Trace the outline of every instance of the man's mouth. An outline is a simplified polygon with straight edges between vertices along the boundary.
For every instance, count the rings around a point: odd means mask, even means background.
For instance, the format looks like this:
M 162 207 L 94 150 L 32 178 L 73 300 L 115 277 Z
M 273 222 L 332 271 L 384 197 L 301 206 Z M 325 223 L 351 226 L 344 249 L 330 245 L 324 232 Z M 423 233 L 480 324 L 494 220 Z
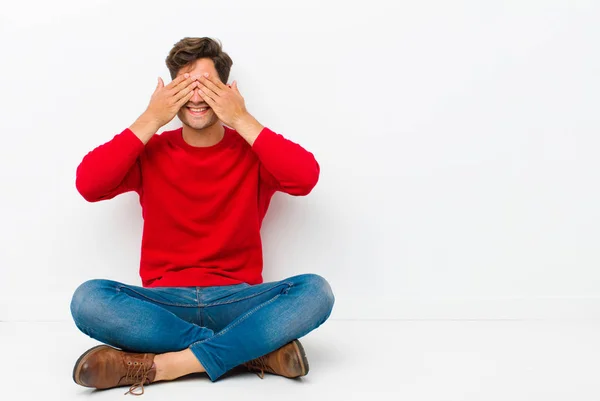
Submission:
M 196 116 L 201 116 L 207 113 L 207 111 L 211 108 L 206 106 L 207 107 L 187 107 L 188 110 L 191 115 Z

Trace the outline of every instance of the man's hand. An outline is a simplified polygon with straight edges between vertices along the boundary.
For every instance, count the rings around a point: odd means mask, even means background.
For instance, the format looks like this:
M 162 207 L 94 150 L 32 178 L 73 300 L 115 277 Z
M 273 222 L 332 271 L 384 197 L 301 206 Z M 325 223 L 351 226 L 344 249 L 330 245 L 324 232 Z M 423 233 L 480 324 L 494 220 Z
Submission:
M 166 86 L 159 76 L 157 86 L 151 98 L 150 103 L 145 113 L 150 119 L 156 122 L 159 128 L 170 122 L 175 116 L 183 105 L 186 104 L 193 95 L 193 90 L 198 84 L 193 77 L 186 73 L 176 78 Z
M 144 144 L 163 126 L 170 122 L 175 116 L 183 105 L 186 104 L 193 95 L 193 91 L 199 84 L 195 78 L 186 73 L 176 78 L 165 87 L 163 80 L 159 76 L 157 86 L 152 96 L 149 104 L 146 110 L 136 121 L 130 128 L 130 129 Z
M 219 119 L 225 124 L 234 128 L 237 122 L 244 118 L 248 113 L 245 106 L 245 102 L 237 87 L 236 81 L 230 86 L 223 84 L 217 76 L 212 76 L 206 73 L 198 77 L 200 95 L 213 110 Z
M 264 127 L 247 112 L 244 99 L 238 89 L 236 80 L 231 86 L 223 84 L 217 76 L 212 76 L 208 73 L 203 73 L 205 74 L 198 77 L 199 87 L 199 92 L 203 99 L 212 109 L 220 120 L 225 124 L 233 128 L 252 145 L 254 141 Z

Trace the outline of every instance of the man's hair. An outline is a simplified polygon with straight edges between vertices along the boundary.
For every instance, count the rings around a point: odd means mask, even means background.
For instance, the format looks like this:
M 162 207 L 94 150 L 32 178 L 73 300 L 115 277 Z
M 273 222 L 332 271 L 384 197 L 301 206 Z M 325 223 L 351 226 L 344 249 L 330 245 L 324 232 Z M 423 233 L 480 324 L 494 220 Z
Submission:
M 208 37 L 196 38 L 186 37 L 175 44 L 169 53 L 165 61 L 170 73 L 172 80 L 176 77 L 181 68 L 201 58 L 209 58 L 214 62 L 215 68 L 219 75 L 220 80 L 226 84 L 229 77 L 231 67 L 233 62 L 227 53 L 223 52 L 221 43 L 217 40 Z

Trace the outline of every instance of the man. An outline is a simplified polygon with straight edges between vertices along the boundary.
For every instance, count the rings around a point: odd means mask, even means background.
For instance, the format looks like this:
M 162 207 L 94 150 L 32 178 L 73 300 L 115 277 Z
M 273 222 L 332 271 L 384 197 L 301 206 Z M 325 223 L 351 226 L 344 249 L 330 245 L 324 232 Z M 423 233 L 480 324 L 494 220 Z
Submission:
M 140 265 L 141 287 L 101 279 L 84 282 L 74 293 L 70 307 L 76 326 L 87 335 L 106 344 L 87 350 L 74 365 L 73 378 L 79 385 L 101 389 L 129 385 L 131 394 L 144 394 L 144 385 L 163 380 L 172 380 L 191 373 L 205 372 L 212 382 L 233 368 L 242 365 L 263 375 L 265 371 L 287 377 L 298 377 L 308 374 L 308 362 L 298 339 L 321 325 L 330 315 L 334 302 L 334 295 L 327 281 L 317 274 L 303 274 L 276 282 L 262 283 L 263 261 L 260 228 L 273 194 L 278 190 L 298 197 L 309 194 L 319 179 L 319 165 L 311 153 L 260 124 L 247 110 L 236 81 L 226 86 L 232 62 L 218 42 L 209 38 L 184 38 L 175 45 L 165 60 L 173 81 L 165 86 L 160 78 L 146 110 L 131 126 L 87 154 L 77 168 L 76 188 L 89 203 L 110 199 L 124 192 L 136 191 L 139 195 L 144 221 Z M 183 128 L 155 134 L 176 116 L 182 121 Z

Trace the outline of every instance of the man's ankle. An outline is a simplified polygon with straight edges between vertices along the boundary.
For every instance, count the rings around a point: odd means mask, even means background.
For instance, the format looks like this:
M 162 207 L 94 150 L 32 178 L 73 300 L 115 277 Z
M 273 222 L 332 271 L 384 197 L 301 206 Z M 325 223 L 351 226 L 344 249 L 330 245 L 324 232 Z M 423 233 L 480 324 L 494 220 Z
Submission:
M 164 381 L 173 380 L 192 373 L 206 372 L 204 368 L 190 350 L 187 349 L 179 352 L 172 352 L 161 354 L 157 354 L 154 359 L 154 363 L 156 364 L 156 376 L 154 381 Z

